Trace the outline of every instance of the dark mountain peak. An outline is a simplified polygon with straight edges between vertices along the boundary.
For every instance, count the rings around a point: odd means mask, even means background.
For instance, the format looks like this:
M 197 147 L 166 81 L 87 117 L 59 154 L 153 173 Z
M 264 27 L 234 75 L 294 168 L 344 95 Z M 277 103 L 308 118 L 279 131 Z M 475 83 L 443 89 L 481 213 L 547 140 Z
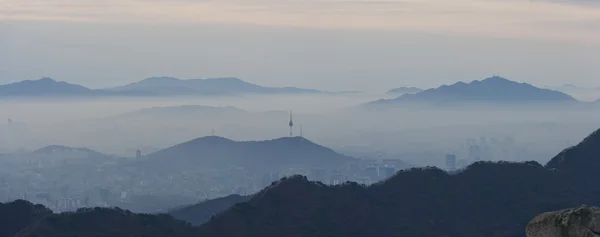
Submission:
M 418 168 L 414 168 L 403 170 L 398 171 L 395 175 L 388 179 L 380 183 L 372 186 L 376 188 L 380 186 L 384 188 L 395 188 L 399 187 L 408 188 L 420 188 L 418 187 L 409 187 L 415 184 L 419 184 L 419 185 L 427 183 L 427 185 L 442 185 L 444 180 L 450 176 L 447 172 L 436 167 L 420 167 Z
M 547 163 L 546 167 L 548 168 L 560 170 L 571 171 L 598 170 L 600 167 L 600 129 L 591 134 L 582 141 L 578 145 L 565 149 Z
M 321 188 L 327 187 L 326 186 L 318 182 L 308 180 L 307 176 L 297 175 L 292 175 L 294 176 L 285 177 L 273 183 L 255 195 L 249 202 L 255 205 L 270 205 L 273 203 L 280 203 L 281 200 L 293 200 L 299 198 L 306 197 L 314 195 L 318 195 L 320 187 Z
M 289 208 L 291 207 L 280 206 L 285 202 L 299 199 L 303 199 L 303 201 L 311 200 L 315 200 L 315 197 L 321 195 L 323 190 L 320 189 L 328 187 L 321 183 L 313 181 L 309 181 L 307 177 L 302 175 L 291 175 L 293 176 L 284 177 L 279 180 L 274 182 L 252 197 L 248 202 L 249 205 L 253 205 L 259 207 L 273 208 L 278 209 Z M 299 201 L 295 203 L 302 203 Z
M 214 216 L 228 209 L 236 204 L 248 201 L 253 196 L 243 196 L 234 194 L 228 196 L 211 200 L 204 201 L 197 204 L 192 205 L 176 209 L 169 211 L 169 216 L 170 215 L 178 219 L 186 221 L 190 223 L 195 226 L 203 224 L 209 220 Z
M 307 177 L 302 175 L 291 175 L 293 176 L 284 177 L 279 180 L 274 182 L 267 188 L 264 190 L 271 189 L 276 189 L 276 188 L 288 185 L 301 185 L 303 186 L 316 184 L 316 182 L 310 181 L 309 181 Z
M 562 92 L 538 88 L 526 83 L 521 83 L 509 80 L 498 76 L 494 76 L 480 81 L 476 80 L 469 83 L 459 82 L 449 85 L 444 85 L 434 89 L 430 89 L 414 94 L 405 94 L 392 100 L 379 100 L 368 104 L 371 105 L 388 105 L 397 103 L 416 102 L 420 103 L 441 104 L 478 102 L 498 103 L 535 102 L 572 102 L 577 101 L 572 97 Z
M 28 201 L 20 199 L 4 204 L 0 203 L 0 206 L 11 206 L 18 209 L 25 209 L 37 211 L 45 211 L 43 212 L 51 213 L 51 211 L 43 206 L 43 205 L 34 204 Z

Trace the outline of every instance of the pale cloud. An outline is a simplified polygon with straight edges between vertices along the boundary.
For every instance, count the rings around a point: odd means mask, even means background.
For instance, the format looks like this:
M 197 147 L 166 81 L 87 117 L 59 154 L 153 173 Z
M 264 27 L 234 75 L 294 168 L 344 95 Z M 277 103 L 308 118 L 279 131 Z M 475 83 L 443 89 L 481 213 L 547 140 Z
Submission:
M 524 0 L 197 0 L 102 0 L 2 0 L 0 4 L 0 19 L 9 20 L 59 20 L 113 22 L 183 22 L 270 25 L 330 29 L 372 29 L 403 30 L 509 37 L 526 37 L 593 42 L 600 41 L 600 32 L 593 30 L 600 20 L 600 8 L 591 1 L 555 0 L 538 1 Z

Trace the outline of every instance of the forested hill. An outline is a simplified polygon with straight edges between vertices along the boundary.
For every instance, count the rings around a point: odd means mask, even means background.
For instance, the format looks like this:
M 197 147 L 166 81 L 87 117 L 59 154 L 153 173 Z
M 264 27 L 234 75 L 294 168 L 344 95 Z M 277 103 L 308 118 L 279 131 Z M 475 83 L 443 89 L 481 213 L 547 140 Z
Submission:
M 249 202 L 237 205 L 200 227 L 201 236 L 243 237 L 250 236 L 343 236 L 347 237 L 382 236 L 523 236 L 526 224 L 536 215 L 543 212 L 571 207 L 583 204 L 600 205 L 600 172 L 590 169 L 581 169 L 575 176 L 570 167 L 596 166 L 599 161 L 600 133 L 596 131 L 581 144 L 564 152 L 560 163 L 554 159 L 545 167 L 535 162 L 514 163 L 504 162 L 497 163 L 487 162 L 476 163 L 456 174 L 451 175 L 437 168 L 417 168 L 400 172 L 387 181 L 368 187 L 351 183 L 341 186 L 330 187 L 310 181 L 301 176 L 291 177 L 269 187 L 253 197 Z
M 135 214 L 125 210 L 104 208 L 81 209 L 76 212 L 71 212 L 55 214 L 41 205 L 34 205 L 25 201 L 21 200 L 0 205 L 0 237 L 47 237 L 74 236 L 97 237 L 125 237 L 138 236 L 155 237 L 175 236 L 188 237 L 196 236 L 190 224 L 177 220 L 167 215 L 157 215 Z

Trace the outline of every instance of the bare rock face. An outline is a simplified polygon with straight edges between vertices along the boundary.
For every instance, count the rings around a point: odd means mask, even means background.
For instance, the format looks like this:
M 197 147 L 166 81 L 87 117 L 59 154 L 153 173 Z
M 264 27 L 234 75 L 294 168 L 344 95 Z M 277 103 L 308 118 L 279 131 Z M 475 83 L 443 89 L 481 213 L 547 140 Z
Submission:
M 545 213 L 536 216 L 526 227 L 526 236 L 529 237 L 600 237 L 600 207 L 588 207 L 584 205 L 577 208 Z

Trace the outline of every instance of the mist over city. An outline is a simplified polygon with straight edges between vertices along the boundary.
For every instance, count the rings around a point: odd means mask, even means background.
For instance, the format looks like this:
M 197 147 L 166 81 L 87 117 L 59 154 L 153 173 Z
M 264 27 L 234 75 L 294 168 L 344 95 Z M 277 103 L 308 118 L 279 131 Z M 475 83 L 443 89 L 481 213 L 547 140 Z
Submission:
M 11 0 L 0 3 L 0 221 L 0 237 L 67 236 L 198 236 L 202 237 L 299 236 L 316 237 L 417 236 L 600 237 L 600 123 L 600 5 L 590 1 L 502 1 L 498 0 L 418 1 L 260 1 L 68 0 L 45 1 Z

